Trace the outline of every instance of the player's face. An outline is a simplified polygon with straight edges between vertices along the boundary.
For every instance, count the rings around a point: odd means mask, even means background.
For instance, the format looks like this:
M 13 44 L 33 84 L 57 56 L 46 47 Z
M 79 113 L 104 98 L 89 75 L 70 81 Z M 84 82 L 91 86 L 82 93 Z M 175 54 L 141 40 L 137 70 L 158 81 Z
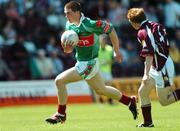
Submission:
M 67 9 L 65 6 L 64 12 L 67 19 L 70 23 L 71 23 L 75 22 L 77 18 L 75 17 L 77 17 L 76 13 L 78 12 L 74 12 L 70 9 Z

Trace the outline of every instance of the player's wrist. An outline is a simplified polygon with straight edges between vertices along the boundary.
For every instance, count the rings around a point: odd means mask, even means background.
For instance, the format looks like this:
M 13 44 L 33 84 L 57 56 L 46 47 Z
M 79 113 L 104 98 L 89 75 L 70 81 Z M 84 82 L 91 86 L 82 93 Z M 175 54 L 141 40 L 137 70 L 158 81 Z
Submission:
M 149 79 L 149 75 L 148 74 L 144 74 L 142 80 L 148 80 Z

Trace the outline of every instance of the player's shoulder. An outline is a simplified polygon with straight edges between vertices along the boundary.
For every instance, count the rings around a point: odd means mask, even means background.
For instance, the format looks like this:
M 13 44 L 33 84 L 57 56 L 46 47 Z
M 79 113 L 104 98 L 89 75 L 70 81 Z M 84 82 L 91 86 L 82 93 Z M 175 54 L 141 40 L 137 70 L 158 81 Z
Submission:
M 144 28 L 142 28 L 138 30 L 137 36 L 140 38 L 144 38 L 147 34 L 147 30 Z
M 165 29 L 164 25 L 160 23 L 156 22 L 153 22 L 151 21 L 149 22 L 152 27 L 152 30 L 158 30 Z
M 87 25 L 85 26 L 90 26 L 96 23 L 96 20 L 92 20 L 91 18 L 87 17 L 85 17 L 83 21 L 83 24 Z
M 65 30 L 73 30 L 77 28 L 77 26 L 75 24 L 71 23 L 68 21 L 66 23 Z
M 164 25 L 160 23 L 153 22 L 152 31 L 155 36 L 159 36 L 159 34 L 160 34 L 164 36 L 167 34 L 166 31 L 166 29 Z

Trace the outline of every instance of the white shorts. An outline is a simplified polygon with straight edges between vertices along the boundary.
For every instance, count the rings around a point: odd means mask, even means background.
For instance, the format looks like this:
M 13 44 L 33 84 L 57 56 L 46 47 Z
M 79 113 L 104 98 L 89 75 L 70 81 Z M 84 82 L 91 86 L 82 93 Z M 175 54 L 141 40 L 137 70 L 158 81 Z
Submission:
M 174 69 L 174 65 L 172 60 L 171 57 L 168 57 L 167 62 L 166 60 L 165 66 L 160 70 L 162 71 L 157 71 L 153 68 L 151 66 L 149 74 L 151 78 L 152 77 L 155 81 L 156 87 L 159 88 L 165 88 L 167 86 L 171 86 L 173 84 L 174 72 L 175 74 Z
M 99 63 L 97 58 L 93 59 L 89 61 L 77 61 L 77 64 L 76 62 L 75 67 L 80 76 L 84 79 L 87 80 L 91 79 L 93 77 L 98 73 L 99 69 Z

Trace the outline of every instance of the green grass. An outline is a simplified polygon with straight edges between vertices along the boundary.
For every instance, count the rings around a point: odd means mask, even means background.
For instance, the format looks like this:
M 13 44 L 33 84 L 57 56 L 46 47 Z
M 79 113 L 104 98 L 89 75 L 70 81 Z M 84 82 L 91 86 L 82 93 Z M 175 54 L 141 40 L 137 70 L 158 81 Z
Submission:
M 61 125 L 60 124 L 54 125 L 47 124 L 44 119 L 56 111 L 56 105 L 47 106 L 41 105 L 43 106 L 26 106 L 12 107 L 0 108 L 0 131 L 134 131 L 138 130 L 142 131 L 146 130 L 159 131 L 180 131 L 180 103 L 178 102 L 169 106 L 165 107 L 161 107 L 158 102 L 153 102 L 153 111 L 152 109 L 155 127 L 156 128 L 146 129 L 138 129 L 134 126 L 142 121 L 142 117 L 141 112 L 137 121 L 133 120 L 131 115 L 126 106 L 124 106 L 121 104 L 117 104 L 112 106 L 108 105 L 95 104 L 73 105 L 68 105 L 67 111 L 68 113 L 67 120 L 65 124 Z

